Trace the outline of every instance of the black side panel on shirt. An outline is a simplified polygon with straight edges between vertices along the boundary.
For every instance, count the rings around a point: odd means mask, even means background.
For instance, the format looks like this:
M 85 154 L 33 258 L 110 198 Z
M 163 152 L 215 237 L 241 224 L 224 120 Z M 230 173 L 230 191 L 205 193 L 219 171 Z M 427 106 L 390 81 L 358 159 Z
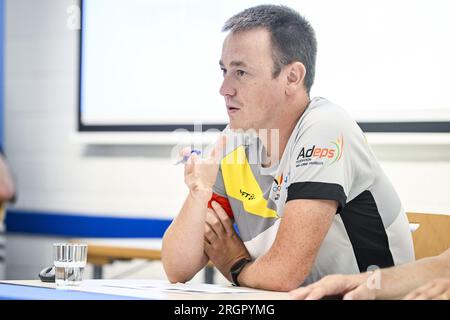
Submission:
M 346 205 L 340 214 L 353 248 L 360 272 L 365 272 L 370 265 L 375 265 L 381 268 L 389 267 L 394 265 L 392 254 L 389 247 L 388 237 L 375 201 L 370 191 L 364 191 Z
M 338 202 L 338 206 L 337 213 L 341 211 L 344 206 L 346 201 L 346 196 L 343 188 L 340 184 L 317 182 L 299 182 L 291 184 L 288 188 L 288 193 L 287 197 L 286 202 L 297 199 L 312 199 L 335 200 Z

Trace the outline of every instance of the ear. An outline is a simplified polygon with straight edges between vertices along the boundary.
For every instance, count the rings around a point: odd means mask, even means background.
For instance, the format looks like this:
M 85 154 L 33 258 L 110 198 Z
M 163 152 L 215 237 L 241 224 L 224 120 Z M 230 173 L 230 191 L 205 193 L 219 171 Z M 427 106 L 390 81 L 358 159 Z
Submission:
M 306 74 L 306 68 L 302 63 L 297 61 L 292 63 L 285 68 L 286 72 L 286 87 L 285 92 L 287 96 L 292 95 L 297 92 L 304 87 L 304 81 Z

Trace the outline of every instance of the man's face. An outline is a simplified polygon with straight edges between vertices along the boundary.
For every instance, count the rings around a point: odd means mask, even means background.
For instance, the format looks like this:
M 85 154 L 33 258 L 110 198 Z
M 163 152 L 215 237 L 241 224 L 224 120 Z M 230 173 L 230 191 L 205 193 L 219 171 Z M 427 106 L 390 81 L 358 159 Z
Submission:
M 272 74 L 274 66 L 272 55 L 270 36 L 268 31 L 263 28 L 229 34 L 224 41 L 220 64 L 224 75 L 220 93 L 224 98 L 230 120 L 230 129 L 255 129 L 272 128 L 277 127 L 277 119 L 282 111 L 280 108 L 283 104 L 285 97 L 285 90 L 280 75 L 273 80 Z

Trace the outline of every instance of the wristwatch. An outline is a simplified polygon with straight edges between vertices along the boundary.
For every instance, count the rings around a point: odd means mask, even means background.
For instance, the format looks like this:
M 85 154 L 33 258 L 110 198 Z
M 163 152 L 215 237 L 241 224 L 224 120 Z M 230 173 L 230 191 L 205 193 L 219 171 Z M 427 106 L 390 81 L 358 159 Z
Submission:
M 231 267 L 230 272 L 233 284 L 237 286 L 241 286 L 240 285 L 238 281 L 238 277 L 241 272 L 243 269 L 251 260 L 247 258 L 243 258 L 238 261 Z

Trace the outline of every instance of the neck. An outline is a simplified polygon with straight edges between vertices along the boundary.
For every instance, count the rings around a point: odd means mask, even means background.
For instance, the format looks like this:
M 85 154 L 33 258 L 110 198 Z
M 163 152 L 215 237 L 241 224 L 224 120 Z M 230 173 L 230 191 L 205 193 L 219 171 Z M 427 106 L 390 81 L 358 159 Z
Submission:
M 285 115 L 278 124 L 272 128 L 268 128 L 259 132 L 258 136 L 264 145 L 267 153 L 267 162 L 263 163 L 263 167 L 268 167 L 279 162 L 283 154 L 289 139 L 300 118 L 303 114 L 310 100 L 307 99 L 295 107 L 290 109 L 294 112 L 286 112 Z
M 263 163 L 263 167 L 268 167 L 277 163 L 278 163 L 284 151 L 290 136 L 295 126 L 291 124 L 289 127 L 287 126 L 276 128 L 261 130 L 258 136 L 262 142 L 265 148 L 267 157 L 265 162 Z

